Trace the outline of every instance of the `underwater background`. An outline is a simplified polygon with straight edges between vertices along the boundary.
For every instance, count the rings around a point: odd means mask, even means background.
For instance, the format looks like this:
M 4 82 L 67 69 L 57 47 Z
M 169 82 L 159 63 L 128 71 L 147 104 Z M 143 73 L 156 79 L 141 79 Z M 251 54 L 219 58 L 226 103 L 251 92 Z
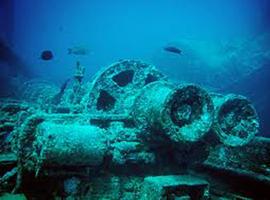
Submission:
M 113 1 L 83 0 L 71 1 L 57 0 L 36 1 L 32 0 L 0 0 L 0 93 L 1 97 L 12 96 L 14 90 L 18 89 L 20 84 L 27 79 L 46 79 L 52 81 L 60 86 L 65 80 L 73 75 L 77 60 L 86 68 L 86 80 L 90 79 L 99 69 L 121 59 L 139 59 L 153 64 L 171 79 L 176 82 L 191 82 L 199 84 L 211 90 L 221 92 L 234 92 L 249 97 L 254 104 L 259 115 L 261 123 L 261 135 L 270 137 L 269 127 L 270 97 L 269 87 L 270 69 L 270 42 L 269 21 L 270 4 L 269 0 L 207 0 L 203 1 L 187 0 L 147 0 L 128 1 L 120 0 Z M 174 46 L 181 50 L 181 55 L 163 50 L 165 46 Z M 42 56 L 43 51 L 49 53 Z

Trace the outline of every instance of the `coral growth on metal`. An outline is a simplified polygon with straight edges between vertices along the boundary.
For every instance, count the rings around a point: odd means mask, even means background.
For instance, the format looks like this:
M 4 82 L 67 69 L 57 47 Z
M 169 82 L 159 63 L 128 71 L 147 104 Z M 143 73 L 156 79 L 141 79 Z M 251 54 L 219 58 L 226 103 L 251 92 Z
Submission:
M 250 102 L 242 96 L 213 94 L 199 86 L 191 84 L 187 85 L 176 85 L 172 83 L 159 71 L 154 66 L 141 61 L 129 60 L 124 60 L 113 64 L 97 73 L 90 82 L 83 82 L 84 74 L 84 68 L 78 66 L 72 81 L 67 80 L 61 88 L 57 88 L 54 84 L 43 81 L 31 81 L 24 84 L 17 100 L 3 100 L 0 104 L 0 114 L 1 154 L 5 155 L 0 163 L 7 163 L 14 168 L 9 167 L 0 180 L 0 184 L 9 182 L 13 184 L 13 191 L 18 191 L 24 183 L 23 177 L 26 172 L 35 174 L 32 178 L 43 176 L 58 176 L 62 174 L 78 174 L 82 176 L 89 176 L 89 170 L 114 172 L 116 168 L 123 169 L 131 173 L 135 166 L 137 170 L 141 169 L 146 176 L 149 170 L 158 174 L 169 173 L 174 174 L 185 170 L 190 164 L 203 163 L 209 154 L 209 149 L 215 149 L 218 145 L 233 146 L 242 146 L 249 143 L 255 136 L 258 130 L 258 118 L 255 110 Z M 161 180 L 165 183 L 159 187 L 157 195 L 162 195 L 166 192 L 177 191 L 167 196 L 176 195 L 183 181 L 190 183 L 190 191 L 198 191 L 201 196 L 207 195 L 209 184 L 203 180 L 178 176 L 139 179 L 136 184 L 144 184 L 145 194 L 150 195 L 152 186 L 147 186 L 149 182 L 159 185 L 158 181 Z M 135 186 L 138 195 L 145 199 L 139 189 Z M 78 68 L 83 72 L 78 77 Z M 166 183 L 172 179 L 175 183 Z M 200 185 L 191 184 L 199 181 Z M 8 190 L 10 186 L 2 187 Z M 167 189 L 174 186 L 174 190 Z M 81 181 L 72 181 L 77 184 Z M 101 184 L 99 180 L 95 183 Z M 188 193 L 184 195 L 193 196 Z

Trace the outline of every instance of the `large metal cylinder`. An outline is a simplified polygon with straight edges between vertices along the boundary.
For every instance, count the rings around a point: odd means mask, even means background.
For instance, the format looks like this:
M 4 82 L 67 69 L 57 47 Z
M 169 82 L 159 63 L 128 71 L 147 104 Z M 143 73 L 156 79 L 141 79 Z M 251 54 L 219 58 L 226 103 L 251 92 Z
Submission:
M 44 122 L 38 126 L 36 135 L 36 139 L 34 143 L 35 149 L 37 156 L 41 158 L 44 164 L 56 165 L 77 166 L 96 166 L 102 164 L 106 151 L 107 151 L 106 140 L 105 141 L 103 130 L 93 126 L 85 125 L 66 125 L 56 124 L 48 122 Z
M 194 85 L 183 85 L 176 87 L 174 87 L 166 82 L 162 82 L 158 81 L 145 86 L 137 97 L 135 101 L 132 114 L 138 127 L 145 129 L 149 128 L 161 131 L 172 140 L 176 142 L 193 142 L 197 141 L 204 136 L 204 134 L 208 132 L 212 124 L 213 109 L 213 105 L 210 97 L 204 89 Z
M 61 124 L 50 121 L 44 121 L 44 117 L 33 116 L 22 125 L 23 129 L 22 129 L 18 139 L 18 157 L 21 164 L 24 168 L 30 171 L 39 171 L 40 167 L 47 166 L 51 167 L 56 166 L 96 166 L 101 165 L 108 150 L 107 141 L 105 135 L 104 130 L 94 126 L 74 124 Z
M 243 96 L 230 94 L 225 96 L 217 94 L 211 94 L 214 103 L 215 111 L 215 117 L 213 125 L 213 128 L 218 137 L 220 141 L 226 145 L 233 146 L 239 146 L 244 145 L 250 142 L 258 131 L 259 126 L 259 122 L 257 114 L 254 108 L 249 100 Z

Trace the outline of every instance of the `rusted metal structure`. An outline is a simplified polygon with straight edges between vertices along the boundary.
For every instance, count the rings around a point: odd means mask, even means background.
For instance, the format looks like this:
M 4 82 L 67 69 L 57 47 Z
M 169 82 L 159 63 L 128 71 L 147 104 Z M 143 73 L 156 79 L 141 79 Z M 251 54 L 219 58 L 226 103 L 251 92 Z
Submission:
M 232 198 L 239 196 L 254 198 L 255 191 L 244 189 L 231 188 L 226 192 L 222 193 L 222 187 L 229 183 L 226 178 L 218 178 L 215 173 L 219 172 L 232 177 L 237 176 L 239 182 L 247 179 L 261 187 L 261 197 L 265 197 L 264 188 L 270 184 L 269 167 L 270 143 L 268 139 L 260 139 L 260 146 L 256 146 L 258 139 L 255 135 L 258 131 L 259 121 L 255 110 L 252 105 L 245 97 L 234 95 L 223 95 L 211 93 L 201 87 L 192 84 L 182 85 L 174 85 L 160 72 L 152 65 L 140 61 L 128 60 L 122 60 L 102 70 L 94 76 L 90 82 L 82 83 L 84 72 L 80 73 L 79 82 L 76 70 L 73 82 L 64 90 L 59 103 L 54 105 L 51 100 L 60 92 L 47 82 L 32 82 L 25 85 L 21 100 L 3 100 L 0 107 L 1 117 L 1 124 L 0 131 L 2 139 L 1 144 L 1 191 L 22 192 L 31 197 L 35 197 L 37 188 L 44 186 L 44 180 L 51 184 L 42 195 L 47 195 L 47 198 L 60 197 L 66 197 L 99 199 L 103 198 L 116 199 L 175 199 L 179 198 L 194 199 L 201 199 L 221 197 Z M 157 192 L 151 196 L 152 188 L 159 188 Z M 254 163 L 249 165 L 250 161 L 244 160 L 250 156 Z M 254 159 L 260 155 L 264 159 Z M 172 176 L 176 174 L 186 174 L 178 176 Z M 236 165 L 241 165 L 240 170 Z M 76 97 L 74 102 L 74 92 Z

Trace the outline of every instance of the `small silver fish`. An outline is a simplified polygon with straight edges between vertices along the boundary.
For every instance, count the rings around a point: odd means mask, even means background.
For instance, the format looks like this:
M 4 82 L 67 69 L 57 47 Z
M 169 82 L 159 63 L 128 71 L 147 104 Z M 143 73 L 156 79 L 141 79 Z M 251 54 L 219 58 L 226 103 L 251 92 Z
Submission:
M 74 46 L 76 47 L 68 48 L 68 54 L 81 55 L 86 55 L 90 53 L 90 51 L 86 48 L 82 46 Z

